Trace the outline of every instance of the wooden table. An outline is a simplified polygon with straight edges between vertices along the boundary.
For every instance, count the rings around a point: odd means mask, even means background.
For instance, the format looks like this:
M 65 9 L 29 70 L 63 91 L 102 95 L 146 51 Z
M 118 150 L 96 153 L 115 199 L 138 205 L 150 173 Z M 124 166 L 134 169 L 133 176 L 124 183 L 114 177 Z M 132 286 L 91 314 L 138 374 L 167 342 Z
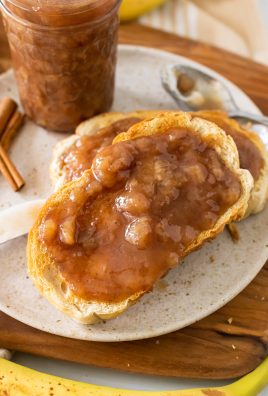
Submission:
M 159 375 L 178 376 L 193 378 L 231 378 L 242 375 L 256 367 L 267 354 L 268 342 L 268 265 L 266 265 L 253 282 L 235 299 L 217 312 L 205 319 L 191 326 L 176 332 L 155 339 L 131 342 L 117 343 L 108 343 L 86 342 L 68 339 L 41 332 L 14 320 L 0 312 L 0 346 L 20 351 L 33 353 L 39 355 L 91 364 L 101 367 L 109 367 L 128 371 Z M 120 30 L 120 42 L 155 47 L 176 53 L 190 58 L 211 67 L 225 76 L 242 88 L 255 102 L 263 112 L 268 114 L 268 68 L 230 53 L 196 42 L 135 24 L 122 26 Z M 10 65 L 8 48 L 2 27 L 0 25 L 0 71 L 6 70 Z

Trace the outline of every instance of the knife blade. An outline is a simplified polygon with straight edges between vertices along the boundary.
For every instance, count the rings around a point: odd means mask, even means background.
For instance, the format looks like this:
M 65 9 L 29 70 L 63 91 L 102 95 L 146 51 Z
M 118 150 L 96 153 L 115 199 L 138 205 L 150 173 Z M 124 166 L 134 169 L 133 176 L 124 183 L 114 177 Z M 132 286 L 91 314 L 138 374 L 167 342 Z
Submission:
M 39 212 L 45 201 L 46 200 L 41 199 L 25 202 L 0 211 L 0 245 L 10 240 L 14 239 L 23 235 L 27 234 L 32 226 Z

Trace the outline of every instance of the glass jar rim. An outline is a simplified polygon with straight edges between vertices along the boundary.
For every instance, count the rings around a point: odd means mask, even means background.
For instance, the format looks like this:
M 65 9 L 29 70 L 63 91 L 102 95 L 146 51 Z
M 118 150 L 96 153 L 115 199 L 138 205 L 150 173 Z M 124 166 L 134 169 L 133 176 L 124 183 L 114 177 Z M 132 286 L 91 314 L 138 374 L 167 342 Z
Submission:
M 118 8 L 122 0 L 116 0 L 112 1 L 112 5 L 106 13 L 93 20 L 88 21 L 77 24 L 65 25 L 60 25 L 56 26 L 44 24 L 40 24 L 27 19 L 16 14 L 9 9 L 5 3 L 5 0 L 0 0 L 0 13 L 2 8 L 3 13 L 7 14 L 11 18 L 15 19 L 19 23 L 23 25 L 31 26 L 33 28 L 44 30 L 49 29 L 58 30 L 67 29 L 71 29 L 85 26 L 89 24 L 91 25 L 99 22 L 107 17 L 117 8 Z M 101 5 L 105 5 L 105 4 L 112 0 L 94 0 L 93 2 L 89 3 L 89 7 L 80 8 L 80 10 L 69 12 L 62 14 L 61 13 L 62 17 L 74 16 L 78 16 L 88 12 L 97 10 Z M 34 15 L 37 11 L 31 7 L 27 8 L 21 8 L 21 10 L 28 12 Z M 6 0 L 7 2 L 16 6 L 16 4 L 22 2 L 15 0 Z M 53 16 L 57 15 L 55 7 L 55 14 L 46 14 L 49 16 Z M 85 4 L 86 0 L 84 0 Z
M 57 1 L 53 0 L 32 0 L 28 1 L 18 0 L 6 0 L 6 2 L 14 6 L 19 9 L 29 12 L 36 13 L 39 9 L 50 10 L 53 14 L 53 12 L 60 11 L 64 15 L 81 13 L 95 9 L 104 5 L 112 0 L 77 0 L 67 0 L 67 2 L 60 0 Z M 119 3 L 121 0 L 116 0 L 111 3 Z M 65 6 L 68 5 L 68 7 Z

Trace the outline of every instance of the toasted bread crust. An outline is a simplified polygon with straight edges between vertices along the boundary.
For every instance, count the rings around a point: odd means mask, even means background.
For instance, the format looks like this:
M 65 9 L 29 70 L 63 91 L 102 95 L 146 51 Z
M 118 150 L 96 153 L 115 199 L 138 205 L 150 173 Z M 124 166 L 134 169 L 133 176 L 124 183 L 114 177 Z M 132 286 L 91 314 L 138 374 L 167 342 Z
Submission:
M 75 133 L 80 136 L 85 136 L 85 135 L 89 136 L 94 134 L 101 129 L 111 125 L 111 124 L 126 118 L 141 118 L 141 120 L 152 117 L 156 116 L 159 112 L 159 110 L 137 110 L 139 111 L 127 112 L 110 112 L 101 114 L 94 117 L 81 123 L 77 128 Z
M 68 183 L 55 193 L 46 203 L 42 209 L 29 235 L 27 251 L 28 257 L 28 267 L 30 275 L 40 292 L 60 310 L 79 322 L 88 324 L 93 323 L 100 319 L 110 319 L 119 315 L 144 294 L 144 290 L 118 303 L 87 301 L 77 297 L 67 285 L 40 241 L 38 235 L 39 225 L 51 206 L 58 205 L 70 194 L 74 185 L 83 187 L 87 183 L 91 170 L 84 172 L 83 176 L 78 180 Z M 196 133 L 205 141 L 214 148 L 226 165 L 240 179 L 242 191 L 239 200 L 220 217 L 212 229 L 200 233 L 192 245 L 185 250 L 185 255 L 198 248 L 207 240 L 215 238 L 223 229 L 226 224 L 243 217 L 246 210 L 253 183 L 252 177 L 248 171 L 240 169 L 237 149 L 232 139 L 214 124 L 198 118 L 194 118 L 185 113 L 163 113 L 152 119 L 146 120 L 133 126 L 127 133 L 123 133 L 115 139 L 115 143 L 124 140 L 135 139 L 142 136 L 148 136 L 159 133 L 165 133 L 172 127 L 188 128 Z

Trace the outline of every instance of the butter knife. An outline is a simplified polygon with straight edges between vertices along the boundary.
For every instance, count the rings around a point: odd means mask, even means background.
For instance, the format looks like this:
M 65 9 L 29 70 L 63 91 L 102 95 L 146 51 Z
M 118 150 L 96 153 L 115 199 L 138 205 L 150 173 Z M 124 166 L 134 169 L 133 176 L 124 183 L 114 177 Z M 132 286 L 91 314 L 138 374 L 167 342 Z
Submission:
M 22 203 L 4 210 L 0 211 L 0 244 L 1 244 L 21 236 L 27 234 L 32 226 L 39 212 L 45 201 L 42 199 L 38 199 Z

